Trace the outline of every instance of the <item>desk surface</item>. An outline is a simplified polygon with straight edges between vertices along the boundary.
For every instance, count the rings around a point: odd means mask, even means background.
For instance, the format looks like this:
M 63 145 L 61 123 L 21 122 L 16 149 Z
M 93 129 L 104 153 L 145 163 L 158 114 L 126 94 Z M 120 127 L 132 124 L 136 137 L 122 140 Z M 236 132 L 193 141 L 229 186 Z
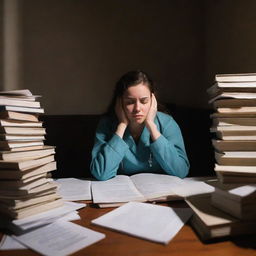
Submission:
M 80 225 L 106 234 L 106 238 L 98 242 L 71 255 L 74 256 L 84 256 L 88 255 L 93 256 L 129 256 L 186 256 L 198 255 L 207 256 L 249 256 L 256 255 L 256 236 L 242 237 L 236 238 L 231 240 L 208 243 L 207 244 L 200 241 L 200 240 L 189 225 L 185 225 L 168 245 L 164 245 L 144 240 L 130 236 L 124 234 L 91 224 L 90 221 L 112 210 L 113 208 L 98 209 L 91 204 L 79 211 L 81 218 L 81 220 L 74 222 Z M 37 256 L 39 254 L 30 250 L 14 250 L 10 251 L 0 251 L 0 256 Z M 185 202 L 170 202 L 169 205 L 173 207 L 186 207 Z M 0 238 L 2 238 L 2 233 L 0 233 Z

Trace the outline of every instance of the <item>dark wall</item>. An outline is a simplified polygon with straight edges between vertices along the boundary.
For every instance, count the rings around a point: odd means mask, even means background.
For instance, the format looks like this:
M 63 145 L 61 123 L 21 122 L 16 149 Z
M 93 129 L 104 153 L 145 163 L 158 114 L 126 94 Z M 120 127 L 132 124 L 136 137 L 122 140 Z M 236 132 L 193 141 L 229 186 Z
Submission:
M 43 95 L 42 102 L 48 114 L 98 114 L 104 111 L 111 97 L 114 84 L 121 75 L 129 70 L 139 68 L 148 72 L 157 83 L 159 90 L 159 96 L 162 101 L 191 106 L 203 106 L 205 92 L 203 88 L 203 46 L 202 42 L 203 34 L 203 12 L 201 0 L 163 0 L 159 1 L 151 0 L 131 0 L 127 1 L 117 0 L 35 0 L 23 0 L 22 12 L 23 16 L 23 52 L 24 84 L 35 93 Z M 191 97 L 196 92 L 197 100 Z
M 204 74 L 205 78 L 205 88 L 209 87 L 213 80 L 215 74 L 222 73 L 241 73 L 256 72 L 256 28 L 256 0 L 208 0 L 204 1 L 205 9 L 205 20 L 204 24 L 205 28 L 205 70 Z
M 3 0 L 0 0 L 0 90 L 4 90 L 3 81 Z

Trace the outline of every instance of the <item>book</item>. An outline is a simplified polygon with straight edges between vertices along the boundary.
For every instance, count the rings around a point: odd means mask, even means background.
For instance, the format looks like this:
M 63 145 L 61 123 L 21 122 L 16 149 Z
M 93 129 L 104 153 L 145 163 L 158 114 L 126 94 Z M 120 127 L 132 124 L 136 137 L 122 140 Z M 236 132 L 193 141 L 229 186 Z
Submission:
M 42 96 L 39 95 L 26 96 L 22 95 L 15 95 L 1 94 L 0 92 L 0 99 L 9 99 L 21 101 L 34 101 L 38 98 Z
M 63 203 L 62 199 L 56 199 L 54 200 L 48 201 L 40 203 L 30 206 L 22 208 L 18 210 L 14 211 L 8 208 L 0 207 L 0 213 L 9 217 L 13 219 L 20 219 L 40 213 L 54 208 L 59 207 L 63 205 Z
M 45 135 L 46 133 L 45 128 L 39 127 L 10 127 L 4 126 L 6 127 L 0 126 L 0 133 L 2 133 L 12 135 Z
M 48 183 L 52 179 L 48 179 L 46 176 L 46 174 L 40 174 L 38 178 L 37 175 L 35 179 L 35 177 L 30 177 L 25 180 L 1 180 L 0 183 L 1 190 L 29 190 L 40 185 Z
M 0 197 L 3 198 L 16 198 L 25 196 L 29 196 L 32 197 L 39 194 L 39 193 L 56 190 L 58 185 L 54 182 L 50 181 L 47 182 L 42 184 L 35 187 L 24 189 L 20 189 L 12 190 L 4 189 L 0 188 Z
M 42 113 L 40 114 L 44 113 L 44 109 L 40 108 L 24 107 L 13 106 L 9 106 L 3 105 L 5 106 L 0 106 L 0 111 L 12 111 L 17 112 L 34 113 Z
M 9 161 L 7 160 L 29 159 L 34 158 L 36 159 L 56 153 L 55 152 L 55 148 L 52 146 L 43 146 L 43 148 L 38 150 L 32 150 L 15 152 L 9 151 L 0 151 L 0 159 Z
M 29 97 L 33 96 L 33 95 L 29 89 L 22 89 L 20 90 L 16 90 L 4 91 L 0 91 L 0 95 L 13 96 L 20 96 Z
M 256 112 L 256 106 L 244 106 L 240 107 L 218 107 L 216 108 L 217 112 L 222 113 L 229 113 L 233 114 L 240 113 L 246 113 L 251 114 L 249 113 L 255 114 Z
M 256 183 L 256 166 L 228 166 L 215 164 L 215 168 L 214 169 L 218 178 L 218 180 L 222 183 Z
M 254 184 L 245 184 L 247 183 L 235 184 L 230 183 L 228 184 L 224 184 L 222 183 L 217 180 L 210 180 L 206 182 L 215 188 L 214 193 L 213 191 L 212 195 L 215 193 L 227 198 L 231 200 L 233 200 L 242 204 L 247 204 L 254 203 L 256 198 L 256 185 Z M 255 215 L 254 219 L 255 217 L 256 219 L 256 213 Z
M 201 181 L 193 181 L 193 182 L 189 179 L 181 179 L 177 177 L 163 174 L 144 173 L 140 173 L 131 176 L 119 175 L 109 180 L 105 181 L 92 181 L 91 185 L 91 189 L 92 193 L 93 203 L 97 204 L 101 207 L 114 207 L 122 205 L 122 204 L 130 201 L 147 202 L 145 201 L 154 202 L 176 200 L 180 200 L 184 198 L 184 193 L 174 192 L 174 188 L 189 186 L 192 182 L 193 184 L 191 189 L 193 193 L 202 193 L 209 192 L 212 188 L 209 186 L 203 186 L 207 184 Z M 195 191 L 195 183 L 197 183 L 197 191 Z M 186 194 L 189 194 L 189 191 L 186 191 Z M 183 192 L 184 188 L 181 192 Z
M 256 207 L 255 202 L 256 198 L 255 191 L 255 185 L 226 184 L 222 184 L 217 182 L 215 183 L 211 182 L 210 184 L 215 187 L 215 191 L 211 194 L 211 204 L 221 210 L 239 219 L 244 220 L 256 220 Z
M 36 159 L 25 159 L 27 160 L 22 159 L 14 161 L 10 161 L 0 160 L 0 169 L 11 169 L 23 171 L 40 166 L 41 165 L 54 161 L 54 155 L 51 155 L 43 157 Z
M 238 125 L 230 125 L 228 126 L 214 126 L 210 128 L 210 131 L 213 132 L 221 131 L 222 132 L 234 132 L 238 133 L 240 132 L 244 133 L 248 132 L 252 132 L 256 131 L 256 126 L 252 126 Z
M 215 151 L 215 158 L 218 164 L 221 165 L 232 165 L 251 166 L 256 165 L 256 151 L 226 151 L 222 153 L 221 153 Z
M 226 141 L 255 141 L 256 139 L 256 135 L 250 135 L 248 134 L 252 133 L 254 132 L 246 131 L 246 135 L 245 132 L 239 132 L 225 131 L 216 131 L 215 134 L 216 138 L 219 139 Z
M 215 81 L 220 82 L 255 82 L 256 80 L 256 73 L 240 73 L 236 74 L 216 74 L 215 77 Z
M 251 93 L 256 92 L 256 82 L 245 82 L 237 83 L 239 82 L 233 83 L 225 83 L 217 82 L 207 89 L 207 93 L 212 97 L 222 93 L 229 92 L 247 92 Z
M 6 140 L 10 141 L 14 140 L 12 141 L 18 141 L 16 140 L 23 141 L 34 141 L 45 140 L 45 136 L 43 135 L 28 135 L 24 134 L 20 135 L 6 134 L 0 134 L 0 141 Z
M 256 139 L 255 141 L 251 140 L 240 140 L 236 141 L 228 140 L 218 140 L 212 139 L 212 144 L 215 149 L 220 152 L 229 151 L 254 151 L 256 148 Z
M 219 172 L 223 173 L 227 175 L 233 175 L 246 176 L 250 175 L 252 176 L 256 176 L 256 166 L 236 166 L 238 165 L 233 166 L 221 165 L 215 164 L 215 169 L 214 167 L 215 172 Z
M 233 183 L 233 184 L 238 183 L 240 184 L 243 183 L 251 184 L 256 183 L 256 176 L 254 175 L 242 175 L 230 174 L 222 172 L 216 172 L 217 176 L 219 181 L 224 184 Z
M 6 119 L 0 119 L 0 126 L 6 127 L 4 126 L 11 127 L 42 127 L 42 122 L 32 122 L 16 120 Z
M 210 132 L 215 133 L 216 137 L 220 139 L 224 139 L 227 140 L 229 136 L 229 140 L 232 140 L 230 137 L 237 137 L 237 139 L 233 139 L 236 140 L 241 139 L 241 137 L 245 137 L 245 140 L 252 140 L 253 137 L 256 136 L 256 126 L 245 126 L 235 125 L 232 125 L 228 126 L 220 126 L 212 127 L 210 128 Z
M 221 92 L 218 94 L 213 96 L 208 102 L 210 104 L 217 100 L 226 98 L 235 99 L 256 99 L 256 92 Z
M 101 226 L 105 227 L 144 239 L 159 243 L 168 244 L 171 240 L 176 234 L 183 226 L 190 217 L 193 212 L 188 208 L 173 208 L 151 204 L 135 202 L 129 202 L 124 205 L 93 220 L 92 219 L 92 223 Z
M 15 141 L 0 141 L 0 150 L 10 150 L 10 151 L 21 148 L 28 148 L 36 146 L 42 146 L 44 145 L 43 141 L 39 140 L 40 141 L 17 141 L 13 140 Z
M 0 119 L 8 119 L 23 121 L 39 122 L 38 118 L 37 114 L 31 114 L 18 112 L 10 111 L 2 111 L 4 110 L 0 111 Z
M 6 209 L 14 211 L 25 207 L 26 207 L 30 206 L 47 201 L 50 201 L 55 200 L 61 198 L 55 191 L 54 192 L 42 194 L 29 198 L 24 197 L 21 199 L 4 199 L 0 198 L 0 206 L 3 207 L 8 208 Z
M 239 125 L 252 126 L 256 126 L 256 118 L 246 118 L 233 117 L 235 118 L 229 117 L 221 117 L 219 118 L 217 117 L 212 119 L 212 125 L 215 126 L 222 126 Z
M 37 150 L 44 149 L 44 145 L 42 141 L 42 145 L 34 146 L 23 147 L 7 148 L 1 148 L 1 145 L 0 148 L 0 152 L 2 151 L 17 152 L 26 151 Z
M 256 221 L 252 220 L 243 221 L 228 214 L 222 211 L 215 207 L 211 203 L 211 195 L 192 196 L 185 199 L 188 205 L 190 206 L 194 213 L 192 217 L 190 222 L 192 226 L 202 240 L 210 240 L 216 238 L 220 238 L 240 235 L 251 234 L 256 233 Z
M 227 99 L 223 98 L 225 99 L 220 99 L 213 102 L 213 106 L 215 109 L 219 107 L 219 108 L 223 107 L 236 108 L 241 107 L 256 106 L 256 99 Z
M 50 171 L 56 170 L 57 166 L 55 161 L 48 163 L 40 166 L 22 171 L 20 170 L 7 170 L 9 169 L 3 170 L 5 169 L 0 170 L 0 179 L 9 180 L 24 180 L 31 177 L 45 173 L 52 172 Z
M 36 101 L 17 100 L 9 98 L 0 98 L 0 106 L 6 105 L 8 106 L 12 106 L 27 107 L 36 108 L 40 108 L 40 102 Z

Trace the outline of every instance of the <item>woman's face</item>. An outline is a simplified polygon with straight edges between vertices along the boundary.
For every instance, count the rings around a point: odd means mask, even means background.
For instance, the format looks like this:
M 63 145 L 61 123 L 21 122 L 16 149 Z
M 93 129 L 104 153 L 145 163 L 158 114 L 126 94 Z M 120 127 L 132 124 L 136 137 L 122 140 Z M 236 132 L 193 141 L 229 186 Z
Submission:
M 129 87 L 125 92 L 123 96 L 123 104 L 124 110 L 127 116 L 127 117 L 132 124 L 142 124 L 145 120 L 149 111 L 151 104 L 151 93 L 148 87 L 142 83 L 140 83 L 140 84 L 132 86 Z

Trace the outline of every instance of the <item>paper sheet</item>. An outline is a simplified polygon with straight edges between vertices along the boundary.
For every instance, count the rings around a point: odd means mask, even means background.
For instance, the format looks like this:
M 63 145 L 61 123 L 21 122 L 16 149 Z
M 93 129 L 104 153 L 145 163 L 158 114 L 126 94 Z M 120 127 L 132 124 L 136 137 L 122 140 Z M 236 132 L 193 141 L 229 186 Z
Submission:
M 145 201 L 145 199 L 143 195 L 139 192 L 131 180 L 129 176 L 121 175 L 119 175 L 107 181 L 92 181 L 92 188 L 93 202 L 96 203 L 107 203 L 124 202 L 133 201 Z
M 12 236 L 17 240 L 26 246 L 38 252 L 43 255 L 48 256 L 63 256 L 71 254 L 79 250 L 92 244 L 97 242 L 106 236 L 103 234 L 89 229 L 70 222 L 61 221 L 57 221 L 50 224 L 32 231 L 19 236 Z
M 26 247 L 10 236 L 8 235 L 4 235 L 0 243 L 0 250 L 12 250 L 23 249 L 27 249 L 27 247 Z M 80 218 L 79 214 L 76 211 L 74 212 L 69 213 L 62 217 L 57 220 L 69 221 L 73 221 L 81 219 Z
M 173 188 L 177 186 L 181 186 L 183 184 L 183 180 L 177 177 L 168 175 L 161 174 L 145 173 L 141 173 L 139 174 L 133 175 L 130 177 L 133 182 L 138 190 L 148 199 L 169 195 L 175 195 L 175 193 L 173 193 Z
M 184 198 L 189 196 L 203 194 L 211 193 L 214 191 L 214 187 L 207 184 L 205 182 L 191 179 L 185 179 L 183 180 L 184 184 L 181 186 L 177 186 L 173 188 L 173 192 L 178 195 Z
M 129 234 L 135 236 L 146 239 L 156 242 L 167 244 L 176 234 L 182 227 L 192 214 L 192 210 L 189 208 L 173 208 L 145 203 L 134 202 L 130 202 L 98 218 L 93 220 L 92 223 L 115 230 Z
M 91 200 L 91 181 L 87 180 L 72 178 L 60 178 L 62 179 L 57 179 L 55 180 L 60 186 L 58 190 L 59 194 L 61 195 L 63 199 L 68 201 L 85 200 Z
M 28 229 L 47 224 L 51 223 L 64 216 L 67 214 L 82 208 L 86 206 L 86 204 L 70 202 L 65 202 L 63 206 L 35 215 L 23 219 L 13 220 L 12 223 L 13 227 L 9 227 L 15 232 L 14 228 L 16 227 L 18 230 L 22 230 L 24 231 Z
M 27 249 L 27 247 L 23 245 L 16 240 L 10 236 L 8 235 L 4 235 L 0 243 L 0 250 L 20 250 Z

